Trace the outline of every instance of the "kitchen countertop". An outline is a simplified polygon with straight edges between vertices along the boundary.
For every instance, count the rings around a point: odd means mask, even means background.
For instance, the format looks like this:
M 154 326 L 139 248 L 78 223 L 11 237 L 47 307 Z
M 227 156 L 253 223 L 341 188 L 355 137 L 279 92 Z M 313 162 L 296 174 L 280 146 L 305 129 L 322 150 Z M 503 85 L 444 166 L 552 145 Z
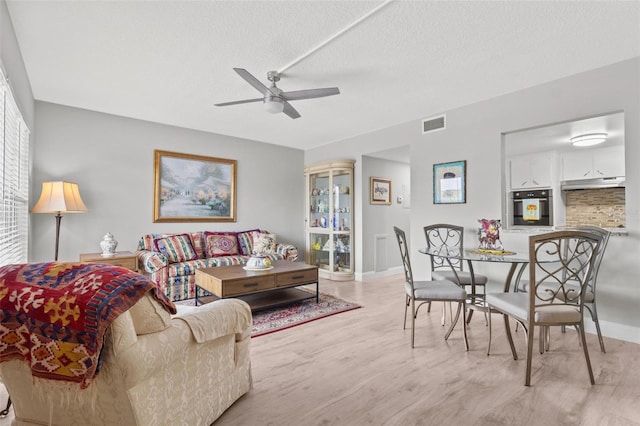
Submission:
M 535 234 L 556 231 L 567 229 L 569 227 L 559 226 L 554 227 L 541 227 L 537 228 L 533 227 L 518 227 L 507 229 L 503 228 L 499 231 L 506 233 L 516 233 Z M 619 228 L 602 228 L 610 232 L 612 236 L 627 236 L 629 231 L 625 228 Z

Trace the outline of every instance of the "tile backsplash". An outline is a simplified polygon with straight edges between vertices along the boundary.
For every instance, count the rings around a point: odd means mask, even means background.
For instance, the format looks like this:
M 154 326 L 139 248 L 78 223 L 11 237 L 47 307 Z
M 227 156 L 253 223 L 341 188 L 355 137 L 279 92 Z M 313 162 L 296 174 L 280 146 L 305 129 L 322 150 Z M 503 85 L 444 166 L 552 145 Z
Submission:
M 606 228 L 626 227 L 625 202 L 625 188 L 604 188 L 602 189 L 591 189 L 568 191 L 565 193 L 566 215 L 566 226 L 592 225 L 599 226 Z

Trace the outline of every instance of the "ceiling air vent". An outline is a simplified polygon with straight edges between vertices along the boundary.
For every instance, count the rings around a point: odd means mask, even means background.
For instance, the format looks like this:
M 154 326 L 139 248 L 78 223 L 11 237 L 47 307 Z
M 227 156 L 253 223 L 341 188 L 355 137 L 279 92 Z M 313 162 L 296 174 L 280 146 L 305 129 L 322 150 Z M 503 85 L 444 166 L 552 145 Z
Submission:
M 435 131 L 443 130 L 446 128 L 445 121 L 446 116 L 444 115 L 442 116 L 434 117 L 427 119 L 422 120 L 422 134 L 424 134 Z

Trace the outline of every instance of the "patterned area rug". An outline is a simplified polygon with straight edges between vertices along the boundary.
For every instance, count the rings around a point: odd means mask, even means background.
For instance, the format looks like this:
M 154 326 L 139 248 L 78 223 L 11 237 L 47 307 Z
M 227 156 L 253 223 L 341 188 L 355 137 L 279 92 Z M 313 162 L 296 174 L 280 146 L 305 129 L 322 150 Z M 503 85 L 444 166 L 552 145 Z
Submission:
M 362 306 L 325 294 L 320 294 L 318 303 L 313 299 L 309 299 L 279 308 L 269 309 L 256 312 L 253 316 L 252 337 L 256 337 L 296 326 L 333 315 L 344 312 L 360 308 Z
M 303 324 L 333 315 L 360 308 L 362 306 L 332 296 L 320 293 L 319 302 L 315 303 L 315 298 L 305 300 L 281 307 L 277 308 L 261 310 L 253 313 L 252 337 L 257 337 Z M 193 305 L 194 299 L 184 301 L 175 304 Z

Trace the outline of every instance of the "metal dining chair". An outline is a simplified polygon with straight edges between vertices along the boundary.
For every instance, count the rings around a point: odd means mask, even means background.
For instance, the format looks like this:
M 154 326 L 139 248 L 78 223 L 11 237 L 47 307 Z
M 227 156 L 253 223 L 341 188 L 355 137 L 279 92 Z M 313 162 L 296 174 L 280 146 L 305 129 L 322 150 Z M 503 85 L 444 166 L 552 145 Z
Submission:
M 409 304 L 411 305 L 411 347 L 414 348 L 415 336 L 415 322 L 419 308 L 422 304 L 437 301 L 458 303 L 455 319 L 448 330 L 445 335 L 445 340 L 447 340 L 454 328 L 462 310 L 463 322 L 462 331 L 465 348 L 468 352 L 468 343 L 465 323 L 466 317 L 466 311 L 465 304 L 467 296 L 465 289 L 450 281 L 444 280 L 418 281 L 414 281 L 406 238 L 405 232 L 397 227 L 393 227 L 398 243 L 405 274 L 405 293 L 407 302 L 405 308 L 405 325 L 406 323 L 406 315 Z
M 509 318 L 513 318 L 525 329 L 527 345 L 527 359 L 524 385 L 529 386 L 531 382 L 532 358 L 534 339 L 534 331 L 536 326 L 542 330 L 551 326 L 575 326 L 578 331 L 583 349 L 591 384 L 595 384 L 586 342 L 583 313 L 588 285 L 593 276 L 597 256 L 603 237 L 595 233 L 575 230 L 567 230 L 529 236 L 529 279 L 530 287 L 528 292 L 510 292 L 490 293 L 486 294 L 486 301 L 492 310 L 503 314 L 505 329 L 514 360 L 518 360 L 510 329 Z M 552 281 L 557 287 L 551 288 L 547 285 Z M 491 342 L 489 339 L 487 354 L 489 354 Z M 489 315 L 489 327 L 491 327 L 491 315 Z
M 602 240 L 599 246 L 590 280 L 587 284 L 587 290 L 585 294 L 584 306 L 588 310 L 596 328 L 597 335 L 599 340 L 600 347 L 602 352 L 606 353 L 603 339 L 598 318 L 596 303 L 597 294 L 596 290 L 596 286 L 599 270 L 611 233 L 603 228 L 594 226 L 580 226 L 575 229 L 588 232 L 592 232 L 601 236 Z
M 435 256 L 430 256 L 431 275 L 432 279 L 437 281 L 442 280 L 452 281 L 466 288 L 472 285 L 474 279 L 475 285 L 482 287 L 482 298 L 486 292 L 486 286 L 488 279 L 485 275 L 477 274 L 464 270 L 464 262 L 460 259 L 447 259 Z M 435 224 L 423 227 L 427 244 L 427 249 L 436 248 L 440 248 L 444 246 L 464 252 L 464 227 L 450 224 Z M 470 321 L 473 311 L 471 309 L 466 322 Z M 445 315 L 443 309 L 443 326 Z M 470 294 L 470 296 L 475 296 L 475 294 Z
M 606 353 L 604 343 L 598 318 L 596 302 L 597 297 L 596 286 L 599 270 L 611 233 L 603 228 L 595 226 L 578 226 L 570 229 L 594 233 L 603 239 L 598 247 L 591 278 L 587 284 L 587 289 L 585 294 L 584 307 L 589 311 L 591 318 L 595 325 L 601 352 Z M 544 349 L 549 350 L 549 330 L 547 327 L 540 336 L 544 343 Z M 529 284 L 529 280 L 521 280 L 518 284 L 517 291 L 528 291 Z M 550 288 L 558 287 L 555 283 L 546 283 L 544 285 Z M 577 283 L 572 286 L 577 292 Z M 567 287 L 570 288 L 572 284 L 567 282 Z

